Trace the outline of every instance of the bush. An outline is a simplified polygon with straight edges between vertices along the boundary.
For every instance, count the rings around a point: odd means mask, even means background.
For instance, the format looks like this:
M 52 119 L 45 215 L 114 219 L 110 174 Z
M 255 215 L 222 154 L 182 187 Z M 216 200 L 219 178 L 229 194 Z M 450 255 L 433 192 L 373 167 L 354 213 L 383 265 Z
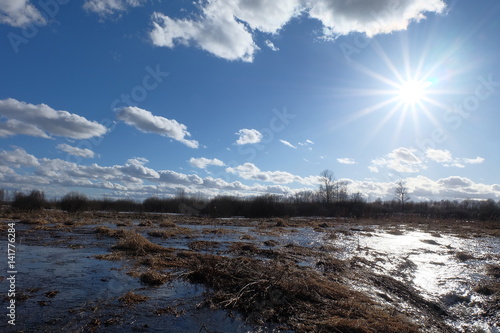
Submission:
M 83 194 L 76 192 L 71 192 L 67 194 L 61 199 L 59 204 L 61 209 L 70 213 L 74 213 L 83 211 L 87 209 L 88 207 L 88 201 L 87 197 Z
M 14 200 L 11 206 L 15 209 L 25 211 L 30 211 L 39 210 L 45 207 L 47 204 L 44 193 L 42 191 L 34 190 L 27 195 L 23 193 L 19 192 L 15 194 Z

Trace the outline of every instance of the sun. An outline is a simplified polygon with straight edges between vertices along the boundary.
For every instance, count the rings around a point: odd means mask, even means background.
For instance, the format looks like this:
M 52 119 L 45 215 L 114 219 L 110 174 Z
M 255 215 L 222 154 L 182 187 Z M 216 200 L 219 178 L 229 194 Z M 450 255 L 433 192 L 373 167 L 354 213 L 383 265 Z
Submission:
M 429 81 L 408 80 L 400 84 L 397 90 L 397 96 L 400 102 L 407 106 L 412 106 L 417 104 L 421 104 L 426 98 L 427 88 L 429 88 L 431 84 Z

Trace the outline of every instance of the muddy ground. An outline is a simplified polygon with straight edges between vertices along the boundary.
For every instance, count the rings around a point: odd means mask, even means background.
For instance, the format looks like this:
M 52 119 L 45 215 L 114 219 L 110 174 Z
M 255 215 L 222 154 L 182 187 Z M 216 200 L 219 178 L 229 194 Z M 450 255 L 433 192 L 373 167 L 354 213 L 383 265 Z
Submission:
M 0 273 L 2 319 L 0 325 L 2 332 L 335 332 L 498 332 L 500 307 L 500 225 L 496 223 L 465 221 L 439 221 L 402 217 L 385 220 L 360 220 L 319 218 L 263 219 L 216 219 L 158 214 L 85 213 L 73 216 L 57 211 L 45 211 L 27 215 L 6 212 L 1 216 L 0 245 L 5 254 L 7 247 L 8 222 L 15 222 L 16 244 L 16 326 L 8 325 L 7 307 L 10 303 L 7 258 L 2 261 Z

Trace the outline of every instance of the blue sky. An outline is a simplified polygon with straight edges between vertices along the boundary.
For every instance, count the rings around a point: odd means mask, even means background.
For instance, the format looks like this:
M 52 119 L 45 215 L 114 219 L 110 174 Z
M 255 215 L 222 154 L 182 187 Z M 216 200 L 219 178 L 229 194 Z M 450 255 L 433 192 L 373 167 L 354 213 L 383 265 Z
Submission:
M 361 192 L 368 200 L 392 198 L 395 181 L 406 180 L 413 200 L 500 198 L 499 159 L 500 51 L 500 2 L 489 0 L 471 2 L 432 0 L 379 1 L 363 0 L 346 3 L 329 0 L 248 1 L 244 0 L 197 1 L 101 0 L 72 1 L 68 0 L 0 0 L 0 187 L 12 190 L 42 189 L 50 196 L 60 196 L 70 191 L 79 191 L 95 197 L 130 197 L 140 199 L 153 195 L 168 196 L 182 190 L 194 195 L 256 195 L 269 193 L 292 195 L 298 191 L 318 188 L 319 172 L 330 168 L 338 179 L 347 182 L 350 193 Z

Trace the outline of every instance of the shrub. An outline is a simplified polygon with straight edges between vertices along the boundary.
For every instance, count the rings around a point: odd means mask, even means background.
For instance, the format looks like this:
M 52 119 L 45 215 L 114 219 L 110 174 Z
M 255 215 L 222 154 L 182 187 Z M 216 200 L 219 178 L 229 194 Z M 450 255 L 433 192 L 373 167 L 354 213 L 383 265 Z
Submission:
M 33 190 L 29 194 L 25 194 L 20 192 L 16 193 L 12 205 L 14 209 L 25 211 L 30 211 L 39 210 L 45 207 L 47 203 L 43 191 Z
M 67 194 L 61 199 L 59 204 L 61 209 L 70 213 L 74 213 L 83 211 L 87 209 L 88 207 L 88 201 L 87 197 L 83 194 L 76 192 L 71 192 Z

